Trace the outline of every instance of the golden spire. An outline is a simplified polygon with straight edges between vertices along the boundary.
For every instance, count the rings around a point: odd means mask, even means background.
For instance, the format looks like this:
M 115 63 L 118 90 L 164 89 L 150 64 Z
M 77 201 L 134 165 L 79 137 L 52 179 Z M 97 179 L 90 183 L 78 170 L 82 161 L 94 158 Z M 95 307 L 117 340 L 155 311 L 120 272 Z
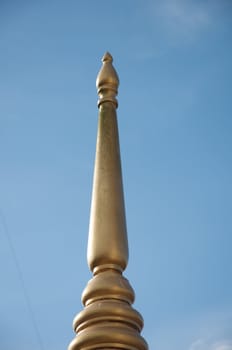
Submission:
M 147 344 L 140 334 L 143 327 L 143 318 L 131 305 L 134 301 L 134 292 L 128 281 L 122 274 L 127 265 L 128 259 L 128 249 L 125 214 L 120 155 L 116 110 L 117 106 L 116 98 L 119 81 L 117 74 L 112 64 L 112 56 L 107 52 L 102 59 L 103 65 L 98 75 L 97 79 L 99 118 L 93 188 L 88 247 L 88 264 L 93 273 L 93 277 L 88 283 L 82 294 L 82 301 L 85 307 L 74 319 L 73 325 L 76 336 L 69 346 L 69 350 L 105 350 L 109 349 L 134 350 L 148 350 Z

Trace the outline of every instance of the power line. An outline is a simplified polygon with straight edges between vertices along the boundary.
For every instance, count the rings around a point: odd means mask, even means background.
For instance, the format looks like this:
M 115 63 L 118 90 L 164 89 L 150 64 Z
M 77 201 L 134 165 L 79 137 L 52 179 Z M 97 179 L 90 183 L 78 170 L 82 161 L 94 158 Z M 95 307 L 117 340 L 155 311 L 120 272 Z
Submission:
M 24 277 L 18 259 L 14 245 L 10 234 L 8 228 L 7 222 L 2 210 L 0 208 L 0 215 L 2 223 L 3 230 L 6 238 L 8 242 L 12 255 L 18 275 L 22 288 L 25 300 L 28 310 L 33 326 L 38 344 L 40 350 L 45 350 L 44 348 L 42 339 L 38 326 L 32 306 L 30 300 L 28 292 L 26 286 Z

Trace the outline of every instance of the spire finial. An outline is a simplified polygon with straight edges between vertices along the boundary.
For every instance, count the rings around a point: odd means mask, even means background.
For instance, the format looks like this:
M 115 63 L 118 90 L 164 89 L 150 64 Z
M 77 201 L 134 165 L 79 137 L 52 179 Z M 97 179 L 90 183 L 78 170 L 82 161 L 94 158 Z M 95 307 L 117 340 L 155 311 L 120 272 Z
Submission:
M 103 55 L 102 60 L 102 62 L 108 61 L 113 62 L 113 58 L 111 54 L 108 52 L 107 52 Z
M 68 350 L 148 350 L 147 344 L 140 334 L 143 327 L 143 318 L 131 305 L 134 301 L 134 292 L 128 281 L 122 274 L 127 265 L 128 257 L 128 248 L 122 178 L 116 108 L 117 104 L 115 98 L 118 85 L 118 77 L 112 65 L 112 56 L 107 53 L 102 57 L 103 65 L 98 76 L 97 84 L 100 101 L 98 131 L 94 175 L 90 222 L 88 246 L 88 264 L 94 276 L 88 283 L 82 294 L 82 301 L 85 309 L 79 313 L 74 320 L 73 326 L 77 335 L 70 345 Z
M 106 52 L 103 57 L 102 60 L 103 64 L 101 68 L 97 77 L 96 83 L 97 91 L 99 96 L 98 105 L 99 108 L 101 104 L 105 102 L 111 102 L 115 105 L 116 109 L 118 105 L 116 97 L 117 95 L 117 91 L 119 84 L 119 79 L 117 73 L 112 64 L 113 60 L 113 58 L 109 52 Z

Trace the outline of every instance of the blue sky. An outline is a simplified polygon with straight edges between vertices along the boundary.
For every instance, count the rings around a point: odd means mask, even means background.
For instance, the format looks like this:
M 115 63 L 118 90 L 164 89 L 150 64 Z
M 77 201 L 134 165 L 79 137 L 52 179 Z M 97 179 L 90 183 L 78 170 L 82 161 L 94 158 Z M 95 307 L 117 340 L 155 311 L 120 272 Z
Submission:
M 0 211 L 0 266 L 1 284 L 0 313 L 0 349 L 64 350 L 73 337 L 72 320 L 75 314 L 82 309 L 80 296 L 91 275 L 86 264 L 86 252 L 97 126 L 97 114 L 95 80 L 101 65 L 101 58 L 105 51 L 111 52 L 120 79 L 118 116 L 130 254 L 129 265 L 125 273 L 136 292 L 135 308 L 141 312 L 145 321 L 144 336 L 152 349 L 167 350 L 232 350 L 232 265 L 231 261 L 232 233 L 231 213 L 232 209 L 232 136 L 231 100 L 232 82 L 232 7 L 230 1 L 183 1 L 179 0 L 147 1 L 63 1 L 59 0 L 19 1 L 0 1 Z

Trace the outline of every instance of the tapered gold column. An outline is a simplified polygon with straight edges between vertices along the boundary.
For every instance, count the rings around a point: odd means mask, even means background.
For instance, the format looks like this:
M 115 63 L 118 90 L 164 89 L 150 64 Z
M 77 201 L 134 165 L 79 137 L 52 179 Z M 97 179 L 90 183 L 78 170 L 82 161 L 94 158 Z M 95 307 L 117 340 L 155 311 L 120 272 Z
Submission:
M 98 75 L 97 79 L 99 118 L 95 165 L 88 246 L 88 264 L 93 273 L 93 277 L 87 285 L 82 295 L 82 301 L 85 307 L 74 319 L 73 326 L 77 335 L 70 345 L 68 350 L 105 350 L 109 349 L 142 350 L 148 350 L 147 344 L 140 334 L 143 326 L 142 316 L 130 306 L 134 301 L 134 292 L 127 279 L 122 274 L 127 265 L 128 259 L 128 247 L 124 204 L 119 142 L 116 111 L 117 105 L 116 95 L 119 82 L 117 74 L 112 64 L 112 56 L 107 52 L 102 59 L 103 65 Z

